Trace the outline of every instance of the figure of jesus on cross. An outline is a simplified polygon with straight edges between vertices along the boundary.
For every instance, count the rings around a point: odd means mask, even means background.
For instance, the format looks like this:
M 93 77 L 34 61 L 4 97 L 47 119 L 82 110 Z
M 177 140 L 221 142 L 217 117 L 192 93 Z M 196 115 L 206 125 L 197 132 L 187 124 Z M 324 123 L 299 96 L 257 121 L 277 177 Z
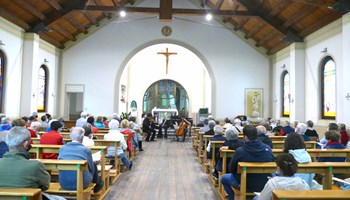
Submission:
M 166 48 L 166 52 L 157 52 L 157 54 L 160 54 L 165 55 L 166 59 L 166 74 L 168 74 L 168 70 L 169 56 L 172 55 L 177 55 L 177 53 L 175 52 L 170 52 L 169 53 L 168 48 Z

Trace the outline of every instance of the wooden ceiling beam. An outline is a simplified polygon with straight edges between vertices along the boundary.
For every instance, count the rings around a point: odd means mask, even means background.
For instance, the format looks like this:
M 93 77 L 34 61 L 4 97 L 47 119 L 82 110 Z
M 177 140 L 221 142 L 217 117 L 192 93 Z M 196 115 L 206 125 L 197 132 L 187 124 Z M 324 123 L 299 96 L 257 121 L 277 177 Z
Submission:
M 218 0 L 218 2 L 216 4 L 216 8 L 220 10 L 225 0 Z
M 316 22 L 318 23 L 315 23 L 307 28 L 300 32 L 300 36 L 304 37 L 312 33 L 326 25 L 334 21 L 342 16 L 342 14 L 338 12 L 334 11 L 333 12 L 321 19 Z
M 76 20 L 73 16 L 69 15 L 66 15 L 66 19 L 76 28 L 81 32 L 85 33 L 86 34 L 88 33 L 87 29 L 81 24 L 80 24 L 78 20 Z
M 26 30 L 30 29 L 30 25 L 24 21 L 24 20 L 12 13 L 5 9 L 1 7 L 0 6 L 0 10 L 1 16 L 15 24 L 22 28 Z
M 217 10 L 195 9 L 183 9 L 173 8 L 172 11 L 173 15 L 199 15 L 197 16 L 206 15 L 209 11 L 212 15 L 219 16 L 256 16 L 251 12 L 247 11 L 225 10 Z M 84 11 L 82 10 L 91 11 L 99 11 L 111 13 L 119 12 L 122 8 L 125 12 L 132 14 L 159 14 L 160 10 L 159 8 L 145 7 L 125 7 L 103 6 L 86 6 L 85 8 L 77 9 L 75 10 L 80 11 Z
M 273 39 L 281 35 L 282 34 L 275 32 L 271 32 L 273 33 L 266 34 L 265 37 L 264 37 L 260 40 L 259 40 L 255 46 L 258 47 L 265 45 L 267 43 Z
M 261 7 L 258 9 L 256 8 L 255 3 L 251 0 L 236 0 L 239 2 L 249 10 L 247 11 L 249 11 L 255 14 L 270 25 L 275 29 L 282 33 L 282 34 L 291 36 L 292 37 L 294 42 L 299 42 L 303 41 L 303 38 L 298 36 L 296 33 L 297 33 L 297 31 L 292 29 L 293 28 L 287 28 L 283 27 L 283 21 L 275 17 L 270 16 L 267 11 L 263 8 Z
M 14 4 L 15 3 L 22 8 L 27 11 L 34 16 L 40 19 L 41 20 L 42 20 L 46 19 L 45 15 L 38 9 L 30 3 L 27 2 L 29 1 L 23 0 L 13 0 Z
M 44 0 L 48 3 L 58 11 L 62 9 L 62 6 L 61 8 L 60 4 L 57 3 L 56 0 Z
M 241 19 L 239 23 L 234 27 L 235 32 L 236 31 L 240 29 L 248 22 L 250 18 L 246 17 L 248 18 L 245 18 Z
M 41 33 L 43 32 L 39 33 L 40 38 L 41 38 L 57 47 L 58 48 L 63 49 L 64 47 L 64 45 L 58 41 L 54 39 L 46 33 Z
M 103 4 L 98 0 L 92 0 L 96 6 L 103 6 Z M 110 16 L 106 13 L 102 11 L 101 10 L 102 14 L 107 18 L 110 19 Z
M 285 41 L 280 42 L 278 45 L 277 45 L 267 51 L 267 54 L 270 55 L 271 55 L 277 52 L 290 45 L 292 43 Z
M 317 7 L 309 4 L 307 5 L 306 5 L 301 9 L 296 12 L 296 13 L 289 17 L 289 19 L 284 22 L 283 26 L 287 28 L 291 26 L 296 22 L 297 22 L 301 19 L 317 9 Z
M 272 17 L 276 15 L 282 11 L 292 3 L 293 2 L 291 2 L 288 0 L 283 0 L 280 4 L 269 12 L 269 15 Z
M 249 31 L 245 36 L 245 39 L 248 39 L 252 37 L 259 31 L 263 28 L 264 24 L 265 23 L 260 23 L 256 26 L 254 26 L 254 28 Z
M 171 21 L 172 19 L 172 14 L 173 16 L 172 10 L 173 12 L 172 5 L 172 0 L 161 0 L 160 3 L 159 17 L 160 21 Z
M 51 25 L 50 28 L 51 29 L 57 32 L 70 40 L 75 41 L 76 41 L 76 38 L 70 33 L 65 29 L 62 27 L 58 25 L 54 24 L 55 25 Z
M 87 1 L 88 0 L 68 0 L 70 1 L 65 1 L 63 5 L 62 3 L 62 9 L 58 11 L 58 10 L 51 12 L 46 15 L 46 19 L 41 21 L 38 21 L 34 24 L 33 24 L 28 32 L 33 32 L 35 33 L 44 32 L 46 31 L 42 29 L 44 29 L 49 25 L 59 19 L 63 17 L 67 14 L 74 10 L 78 9 L 82 9 L 84 8 Z
M 84 12 L 84 16 L 89 20 L 91 24 L 97 24 L 97 20 L 94 18 L 96 17 L 94 17 L 88 12 Z

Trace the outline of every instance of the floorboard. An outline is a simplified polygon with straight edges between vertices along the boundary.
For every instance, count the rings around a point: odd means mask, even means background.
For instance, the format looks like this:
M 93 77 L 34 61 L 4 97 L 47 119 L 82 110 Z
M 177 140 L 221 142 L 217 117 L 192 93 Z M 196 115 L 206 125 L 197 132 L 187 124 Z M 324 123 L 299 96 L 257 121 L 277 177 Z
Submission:
M 172 141 L 169 139 L 159 139 L 155 142 L 143 142 L 144 150 L 135 158 L 132 170 L 123 173 L 118 181 L 112 186 L 109 194 L 105 200 L 181 200 L 191 200 L 196 199 L 217 200 L 219 197 L 215 189 L 211 184 L 207 174 L 205 174 L 197 160 L 195 153 L 192 149 L 190 141 L 183 142 Z

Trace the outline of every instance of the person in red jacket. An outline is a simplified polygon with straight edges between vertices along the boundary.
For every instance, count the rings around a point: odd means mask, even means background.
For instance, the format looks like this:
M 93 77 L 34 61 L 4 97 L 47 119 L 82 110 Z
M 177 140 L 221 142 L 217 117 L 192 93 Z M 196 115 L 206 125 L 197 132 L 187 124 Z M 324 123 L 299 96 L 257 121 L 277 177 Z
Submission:
M 48 132 L 42 135 L 40 140 L 40 144 L 46 144 L 59 145 L 63 145 L 63 138 L 61 134 L 59 134 L 59 129 L 63 128 L 62 127 L 62 125 L 59 121 L 55 120 L 57 121 L 53 121 L 50 126 L 51 130 Z M 57 154 L 45 153 L 42 154 L 43 159 L 57 159 Z
M 346 130 L 346 125 L 344 124 L 339 124 L 340 130 L 341 140 L 341 144 L 344 144 L 342 145 L 347 146 L 348 140 L 349 142 L 349 137 Z

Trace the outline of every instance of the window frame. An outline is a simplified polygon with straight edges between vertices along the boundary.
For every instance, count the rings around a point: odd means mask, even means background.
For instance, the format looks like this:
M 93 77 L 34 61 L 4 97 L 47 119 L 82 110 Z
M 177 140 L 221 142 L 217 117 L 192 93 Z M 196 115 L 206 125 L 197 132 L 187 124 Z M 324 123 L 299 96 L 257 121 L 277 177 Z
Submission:
M 324 89 L 325 89 L 324 84 L 325 81 L 324 72 L 326 64 L 329 60 L 332 60 L 334 62 L 335 70 L 335 93 L 336 91 L 336 76 L 337 72 L 336 71 L 336 66 L 335 61 L 332 56 L 328 56 L 324 57 L 321 63 L 320 72 L 320 83 L 321 85 L 320 90 L 321 88 L 320 94 L 321 96 L 320 101 L 321 99 L 320 103 L 321 119 L 324 119 L 335 120 L 336 118 L 337 113 L 335 113 L 335 117 L 329 116 L 325 116 L 324 113 L 325 106 L 324 105 L 325 96 Z M 335 95 L 335 100 L 336 98 L 336 93 Z M 336 100 L 335 103 L 336 105 Z
M 6 61 L 5 54 L 1 49 L 0 51 L 1 67 L 1 71 L 2 79 L 0 80 L 2 87 L 2 91 L 0 91 L 0 113 L 3 113 L 4 111 L 3 106 L 4 108 L 3 104 L 5 95 L 5 86 L 6 74 L 5 76 L 6 69 L 5 71 L 6 65 Z
M 43 69 L 45 74 L 45 87 L 44 92 L 45 90 L 44 99 L 44 104 L 43 109 L 38 110 L 38 105 L 37 108 L 37 112 L 46 112 L 47 108 L 47 102 L 48 94 L 47 96 L 48 88 L 48 69 L 46 65 L 42 64 L 39 69 L 38 72 L 38 81 L 40 78 L 40 70 Z
M 285 104 L 284 103 L 284 96 L 285 92 L 284 87 L 284 82 L 286 75 L 289 75 L 289 83 L 290 81 L 290 75 L 288 71 L 286 70 L 285 69 L 282 73 L 281 78 L 281 103 L 282 101 L 281 106 L 281 113 L 282 117 L 290 117 L 290 114 L 284 114 L 284 110 L 285 112 L 284 108 Z M 290 108 L 290 105 L 289 106 Z

